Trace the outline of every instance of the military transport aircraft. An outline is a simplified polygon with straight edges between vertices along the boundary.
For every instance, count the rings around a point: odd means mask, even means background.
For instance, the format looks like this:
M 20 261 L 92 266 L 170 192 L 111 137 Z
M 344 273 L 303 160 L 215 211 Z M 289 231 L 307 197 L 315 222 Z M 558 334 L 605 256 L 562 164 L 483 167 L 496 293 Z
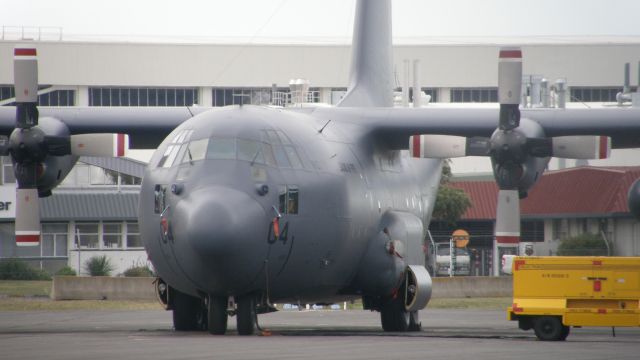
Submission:
M 337 107 L 289 109 L 245 105 L 220 108 L 36 108 L 37 74 L 36 49 L 15 48 L 16 106 L 0 108 L 0 133 L 9 136 L 0 142 L 2 153 L 12 157 L 18 185 L 17 195 L 16 238 L 19 245 L 37 244 L 40 234 L 38 197 L 48 196 L 70 170 L 80 154 L 111 156 L 121 148 L 112 133 L 127 133 L 131 148 L 157 148 L 143 178 L 139 207 L 139 221 L 146 250 L 159 278 L 157 285 L 160 298 L 173 313 L 175 330 L 207 330 L 214 334 L 226 333 L 228 314 L 236 315 L 238 334 L 251 334 L 256 330 L 258 313 L 274 311 L 273 302 L 323 303 L 362 298 L 365 309 L 380 311 L 384 331 L 420 330 L 418 311 L 426 306 L 431 296 L 431 279 L 424 265 L 423 245 L 441 175 L 442 158 L 470 155 L 490 155 L 499 189 L 500 212 L 496 233 L 499 242 L 519 241 L 518 199 L 538 180 L 551 156 L 583 158 L 605 156 L 610 147 L 634 147 L 639 144 L 640 112 L 636 109 L 518 109 L 522 66 L 520 49 L 503 49 L 498 53 L 500 109 L 392 108 L 391 0 L 358 0 L 356 12 L 349 90 Z

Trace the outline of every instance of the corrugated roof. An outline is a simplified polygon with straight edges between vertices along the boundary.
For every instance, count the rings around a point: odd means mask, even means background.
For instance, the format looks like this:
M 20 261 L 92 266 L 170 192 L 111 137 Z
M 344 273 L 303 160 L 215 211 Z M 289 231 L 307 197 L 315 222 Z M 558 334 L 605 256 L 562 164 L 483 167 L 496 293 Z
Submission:
M 46 198 L 42 198 L 40 204 L 40 214 L 43 221 L 63 221 L 74 220 L 78 221 L 101 220 L 133 220 L 137 219 L 137 212 L 139 192 L 118 192 L 114 191 L 106 192 L 91 192 L 87 191 L 65 192 L 57 191 L 51 196 Z
M 92 157 L 84 156 L 80 157 L 79 161 L 87 164 L 96 166 L 124 174 L 142 178 L 147 164 L 146 163 L 128 158 L 104 157 Z
M 640 177 L 640 167 L 580 167 L 549 172 L 545 173 L 536 185 L 531 189 L 527 198 L 521 201 L 521 211 L 523 216 L 540 217 L 551 217 L 569 214 L 573 215 L 620 214 L 628 213 L 627 202 L 627 192 L 632 183 Z M 472 220 L 495 219 L 497 193 L 498 189 L 493 181 L 452 181 L 451 186 L 462 189 L 469 195 L 473 205 L 464 215 L 463 219 Z

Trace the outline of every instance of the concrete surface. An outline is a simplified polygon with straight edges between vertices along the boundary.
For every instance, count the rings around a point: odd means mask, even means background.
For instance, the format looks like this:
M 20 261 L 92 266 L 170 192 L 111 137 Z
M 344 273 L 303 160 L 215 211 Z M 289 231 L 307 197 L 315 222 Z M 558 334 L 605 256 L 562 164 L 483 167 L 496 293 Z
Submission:
M 282 359 L 475 359 L 558 359 L 569 360 L 610 359 L 637 359 L 640 348 L 640 329 L 617 329 L 617 337 L 611 337 L 611 329 L 594 328 L 574 329 L 566 342 L 549 343 L 537 341 L 532 332 L 518 331 L 516 323 L 506 321 L 504 311 L 456 310 L 426 310 L 421 312 L 423 332 L 390 334 L 381 332 L 378 314 L 366 311 L 287 311 L 259 316 L 262 326 L 271 330 L 272 335 L 242 337 L 235 334 L 235 318 L 229 318 L 230 332 L 223 336 L 212 336 L 202 332 L 177 333 L 171 330 L 171 313 L 162 311 L 93 311 L 43 312 L 0 312 L 0 359 L 40 359 L 63 360 L 84 359 Z

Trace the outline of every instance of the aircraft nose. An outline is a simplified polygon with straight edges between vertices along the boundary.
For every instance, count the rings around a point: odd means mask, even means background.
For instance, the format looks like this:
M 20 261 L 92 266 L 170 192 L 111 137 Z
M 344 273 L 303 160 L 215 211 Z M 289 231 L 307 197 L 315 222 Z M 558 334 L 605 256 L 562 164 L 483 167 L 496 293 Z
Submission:
M 202 281 L 217 289 L 235 287 L 252 280 L 260 270 L 266 256 L 267 236 L 269 221 L 264 210 L 257 201 L 241 191 L 225 188 L 208 188 L 196 191 L 178 205 L 178 209 L 185 226 L 181 229 L 186 236 L 182 240 L 190 245 L 192 257 L 191 266 L 194 267 L 192 274 L 202 274 Z M 181 236 L 176 234 L 176 243 Z

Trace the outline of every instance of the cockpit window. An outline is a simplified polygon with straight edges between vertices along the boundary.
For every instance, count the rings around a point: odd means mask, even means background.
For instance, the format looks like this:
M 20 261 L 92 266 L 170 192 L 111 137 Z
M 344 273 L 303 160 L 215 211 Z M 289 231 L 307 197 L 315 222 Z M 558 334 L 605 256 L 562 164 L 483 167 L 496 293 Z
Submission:
M 235 139 L 221 138 L 211 138 L 208 147 L 206 157 L 208 159 L 236 159 L 236 146 Z
M 291 167 L 291 165 L 288 158 L 283 146 L 274 146 L 273 148 L 276 161 L 278 166 L 287 168 Z
M 293 168 L 302 168 L 302 163 L 298 154 L 296 150 L 293 146 L 285 146 L 284 148 L 288 158 Z
M 238 139 L 237 144 L 237 156 L 238 160 L 244 160 L 253 162 L 258 163 L 264 163 L 264 156 L 262 152 L 262 148 L 261 143 L 254 141 Z
M 186 147 L 186 151 L 185 151 L 182 159 L 182 163 L 191 162 L 200 160 L 204 159 L 207 152 L 207 146 L 210 139 L 201 139 L 190 142 Z

